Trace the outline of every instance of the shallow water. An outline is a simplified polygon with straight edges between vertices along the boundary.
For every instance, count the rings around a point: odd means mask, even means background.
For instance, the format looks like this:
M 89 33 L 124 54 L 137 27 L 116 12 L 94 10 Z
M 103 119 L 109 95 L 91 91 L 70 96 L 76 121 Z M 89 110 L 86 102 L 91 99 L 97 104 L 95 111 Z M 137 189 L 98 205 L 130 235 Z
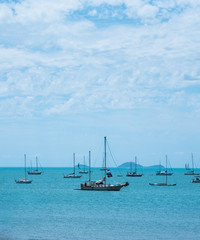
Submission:
M 161 182 L 165 181 L 165 177 L 159 176 L 155 176 L 156 169 L 143 169 L 144 176 L 140 178 L 123 177 L 117 177 L 120 172 L 116 169 L 112 170 L 113 175 L 112 182 L 120 182 L 129 181 L 131 185 L 117 192 L 74 191 L 74 189 L 80 187 L 80 181 L 87 179 L 88 175 L 84 175 L 79 179 L 64 179 L 62 175 L 73 171 L 69 168 L 45 168 L 42 176 L 29 176 L 33 181 L 31 185 L 17 184 L 13 180 L 22 177 L 24 173 L 22 168 L 0 168 L 0 240 L 8 239 L 15 240 L 51 240 L 58 239 L 62 240 L 75 239 L 103 239 L 107 240 L 116 239 L 162 239 L 190 239 L 200 237 L 200 184 L 190 183 L 192 176 L 184 176 L 184 169 L 175 169 L 173 176 L 168 177 L 169 183 L 177 183 L 176 187 L 163 187 L 149 186 L 149 182 Z M 92 174 L 93 180 L 101 180 L 103 172 L 98 169 L 94 169 Z M 127 171 L 125 168 L 120 170 L 125 177 Z

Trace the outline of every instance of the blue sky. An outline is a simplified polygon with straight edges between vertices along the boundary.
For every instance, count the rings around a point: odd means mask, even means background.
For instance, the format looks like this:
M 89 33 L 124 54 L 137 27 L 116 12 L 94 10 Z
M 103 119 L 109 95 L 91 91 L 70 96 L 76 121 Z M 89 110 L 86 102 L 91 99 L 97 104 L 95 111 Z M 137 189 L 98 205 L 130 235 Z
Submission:
M 200 56 L 200 2 L 196 0 L 187 1 L 183 0 L 154 1 L 144 0 L 56 0 L 39 0 L 11 1 L 0 1 L 0 142 L 1 146 L 0 157 L 0 166 L 21 166 L 23 162 L 23 154 L 27 153 L 27 160 L 33 160 L 37 154 L 43 166 L 70 166 L 72 162 L 72 153 L 77 152 L 77 162 L 91 149 L 97 167 L 101 165 L 103 147 L 98 156 L 99 145 L 103 145 L 103 136 L 107 135 L 110 145 L 118 163 L 130 161 L 137 155 L 140 163 L 144 165 L 156 164 L 164 159 L 166 152 L 173 167 L 183 167 L 189 160 L 193 151 L 196 164 L 200 166 L 200 152 L 199 148 L 200 136 Z

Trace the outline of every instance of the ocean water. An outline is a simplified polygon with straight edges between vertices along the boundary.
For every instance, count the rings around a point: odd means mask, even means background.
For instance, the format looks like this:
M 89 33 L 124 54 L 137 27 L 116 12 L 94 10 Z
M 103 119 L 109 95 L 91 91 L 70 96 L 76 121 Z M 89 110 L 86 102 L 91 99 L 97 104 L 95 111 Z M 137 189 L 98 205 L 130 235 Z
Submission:
M 162 187 L 150 186 L 148 182 L 163 182 L 166 177 L 159 176 L 155 176 L 156 169 L 143 169 L 144 176 L 140 178 L 117 177 L 120 172 L 116 169 L 112 169 L 113 177 L 111 182 L 120 182 L 129 181 L 130 185 L 118 192 L 77 191 L 73 189 L 80 187 L 80 181 L 86 180 L 89 175 L 84 175 L 79 179 L 64 179 L 62 175 L 73 171 L 69 168 L 44 168 L 44 173 L 40 176 L 29 176 L 33 181 L 31 185 L 21 184 L 16 184 L 13 180 L 23 177 L 24 173 L 23 168 L 0 168 L 0 240 L 53 240 L 57 239 L 61 240 L 76 239 L 84 240 L 89 239 L 102 239 L 106 240 L 117 239 L 135 239 L 146 240 L 157 239 L 161 240 L 170 239 L 196 239 L 200 237 L 200 184 L 191 183 L 192 176 L 184 176 L 184 169 L 174 169 L 174 174 L 168 178 L 169 183 L 177 183 L 176 187 Z M 92 180 L 97 180 L 101 179 L 103 173 L 98 169 L 93 169 Z M 127 171 L 126 169 L 121 169 L 121 174 L 125 175 Z

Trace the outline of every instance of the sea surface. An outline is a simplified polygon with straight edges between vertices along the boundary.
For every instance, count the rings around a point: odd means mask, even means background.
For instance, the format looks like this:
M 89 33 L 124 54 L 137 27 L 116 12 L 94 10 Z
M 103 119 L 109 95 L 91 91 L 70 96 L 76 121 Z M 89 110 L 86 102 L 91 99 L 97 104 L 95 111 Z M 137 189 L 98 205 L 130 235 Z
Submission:
M 72 168 L 44 168 L 44 173 L 40 176 L 28 176 L 28 178 L 33 180 L 32 184 L 15 184 L 14 179 L 24 178 L 24 168 L 0 168 L 0 240 L 65 240 L 78 239 L 82 240 L 91 239 L 103 240 L 120 239 L 129 239 L 149 240 L 157 239 L 161 240 L 170 239 L 198 239 L 200 236 L 200 188 L 198 183 L 191 183 L 192 176 L 184 176 L 184 169 L 173 169 L 174 174 L 168 178 L 168 182 L 178 184 L 174 187 L 162 187 L 150 186 L 148 182 L 164 182 L 166 177 L 154 175 L 157 169 L 143 169 L 144 176 L 140 178 L 136 178 L 126 177 L 127 169 L 110 169 L 114 177 L 109 181 L 121 183 L 129 180 L 130 186 L 121 189 L 119 192 L 107 192 L 85 191 L 73 190 L 80 187 L 80 182 L 87 179 L 89 175 L 84 175 L 79 179 L 64 179 L 62 175 L 72 172 Z M 93 169 L 92 180 L 98 180 L 102 178 L 103 172 L 98 169 Z M 119 173 L 125 176 L 123 177 L 118 177 Z

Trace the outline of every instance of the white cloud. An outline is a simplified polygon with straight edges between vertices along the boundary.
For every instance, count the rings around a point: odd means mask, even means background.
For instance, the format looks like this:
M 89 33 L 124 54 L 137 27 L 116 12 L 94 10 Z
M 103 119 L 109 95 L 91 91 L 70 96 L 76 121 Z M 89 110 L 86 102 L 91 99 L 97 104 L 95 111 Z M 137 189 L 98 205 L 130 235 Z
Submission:
M 184 106 L 199 109 L 197 102 L 198 98 L 196 94 L 190 95 L 183 88 L 199 86 L 199 72 L 200 27 L 199 6 L 198 2 L 193 1 L 188 4 L 184 1 L 168 1 L 164 3 L 154 0 L 152 5 L 149 1 L 76 1 L 35 1 L 29 0 L 13 4 L 2 4 L 0 17 L 2 32 L 2 41 L 0 49 L 0 73 L 2 77 L 0 82 L 1 106 L 2 113 L 9 108 L 8 114 L 12 114 L 14 110 L 18 112 L 39 112 L 47 114 L 60 113 L 64 114 L 70 111 L 101 111 L 105 109 L 121 109 L 152 108 L 161 107 L 166 104 L 173 105 L 178 108 Z M 102 4 L 109 11 L 115 11 L 115 7 L 121 6 L 120 10 L 131 18 L 138 18 L 142 21 L 128 22 L 126 17 L 109 24 L 109 18 L 106 24 L 92 20 L 92 16 L 99 16 L 99 8 Z M 163 22 L 161 14 L 164 8 L 167 12 L 172 11 L 168 20 Z M 184 76 L 191 76 L 195 81 L 186 80 Z M 80 15 L 82 10 L 88 13 L 88 15 Z M 139 22 L 148 22 L 147 26 Z M 191 103 L 187 105 L 184 99 Z M 178 7 L 182 11 L 177 11 Z M 152 19 L 149 23 L 147 19 Z M 177 10 L 169 10 L 173 8 Z
M 22 1 L 15 3 L 8 3 L 2 4 L 3 8 L 3 12 L 7 13 L 8 14 L 4 14 L 4 18 L 6 18 L 7 22 L 13 23 L 17 23 L 18 22 L 24 24 L 26 24 L 30 22 L 49 22 L 62 21 L 64 16 L 69 13 L 82 8 L 82 4 L 81 1 L 77 0 L 67 0 L 69 1 L 61 0 L 56 1 L 50 0 L 45 0 L 41 1 L 37 0 L 36 1 L 32 0 L 25 0 L 27 1 Z M 12 16 L 10 13 L 12 10 Z
M 0 22 L 4 22 L 5 21 L 12 16 L 12 11 L 10 7 L 9 7 L 5 4 L 0 4 Z
M 97 15 L 97 11 L 94 9 L 90 11 L 89 11 L 88 15 L 92 16 L 96 16 Z

